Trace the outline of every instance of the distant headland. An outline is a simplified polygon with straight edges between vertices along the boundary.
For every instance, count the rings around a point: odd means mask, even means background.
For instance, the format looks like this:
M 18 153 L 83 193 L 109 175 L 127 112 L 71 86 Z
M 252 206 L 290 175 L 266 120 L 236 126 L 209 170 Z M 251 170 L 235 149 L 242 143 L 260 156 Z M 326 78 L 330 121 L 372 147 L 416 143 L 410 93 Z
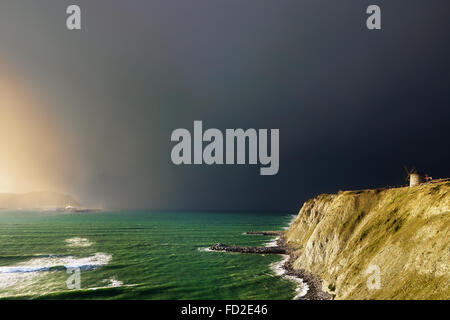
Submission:
M 78 212 L 91 212 L 100 211 L 101 209 L 84 208 L 77 200 L 75 200 L 72 196 L 65 194 L 54 192 L 31 192 L 20 194 L 10 193 L 0 193 L 0 209 L 9 210 L 28 210 L 51 211 Z

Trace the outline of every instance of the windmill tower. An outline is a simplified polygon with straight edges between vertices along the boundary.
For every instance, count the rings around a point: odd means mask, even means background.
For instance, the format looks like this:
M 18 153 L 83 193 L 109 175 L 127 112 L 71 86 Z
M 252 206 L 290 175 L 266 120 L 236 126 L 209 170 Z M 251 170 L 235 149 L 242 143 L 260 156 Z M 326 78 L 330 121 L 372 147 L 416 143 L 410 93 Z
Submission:
M 408 170 L 405 166 L 406 174 L 407 172 L 406 181 L 408 181 L 409 179 L 410 187 L 412 187 L 416 186 L 426 181 L 426 180 L 425 176 L 414 168 L 412 170 Z

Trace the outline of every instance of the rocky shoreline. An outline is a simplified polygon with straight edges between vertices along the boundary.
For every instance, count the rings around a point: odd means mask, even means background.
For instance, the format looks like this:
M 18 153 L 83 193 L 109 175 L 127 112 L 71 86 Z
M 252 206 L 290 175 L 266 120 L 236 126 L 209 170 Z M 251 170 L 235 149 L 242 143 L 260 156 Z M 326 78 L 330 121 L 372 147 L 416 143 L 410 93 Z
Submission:
M 250 231 L 245 234 L 253 234 L 279 236 L 276 243 L 276 246 L 266 247 L 235 246 L 218 243 L 211 246 L 209 250 L 218 251 L 260 254 L 287 254 L 289 257 L 282 267 L 284 271 L 283 275 L 293 277 L 302 280 L 308 287 L 307 293 L 299 298 L 301 300 L 331 300 L 335 297 L 329 293 L 322 290 L 322 280 L 317 276 L 305 270 L 301 269 L 298 270 L 294 269 L 293 264 L 296 258 L 296 254 L 287 244 L 283 237 L 283 231 L 264 231 L 260 232 Z
M 286 254 L 286 249 L 283 247 L 278 246 L 268 247 L 261 247 L 239 246 L 234 246 L 218 243 L 211 246 L 210 250 L 218 251 L 235 252 L 243 253 L 264 254 Z
M 282 236 L 277 240 L 277 245 L 286 248 L 287 253 L 289 257 L 282 267 L 285 271 L 284 275 L 294 277 L 301 280 L 308 285 L 308 289 L 307 293 L 303 296 L 298 299 L 300 300 L 333 300 L 334 296 L 327 292 L 322 290 L 322 279 L 318 276 L 311 273 L 303 269 L 294 269 L 293 264 L 297 257 L 296 253 L 292 250 L 288 246 L 286 242 Z
M 245 232 L 245 234 L 250 235 L 256 235 L 273 236 L 278 236 L 282 235 L 283 232 L 281 231 L 247 231 L 249 232 Z

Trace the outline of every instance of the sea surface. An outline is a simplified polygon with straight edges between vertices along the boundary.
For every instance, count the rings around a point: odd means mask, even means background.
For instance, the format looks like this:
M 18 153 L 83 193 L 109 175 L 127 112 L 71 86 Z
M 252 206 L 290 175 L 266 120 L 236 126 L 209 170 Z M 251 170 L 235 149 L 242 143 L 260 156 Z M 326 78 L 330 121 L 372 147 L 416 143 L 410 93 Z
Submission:
M 217 213 L 160 213 L 141 211 L 126 211 L 87 213 L 0 211 L 0 298 L 65 299 L 293 299 L 296 295 L 297 283 L 281 276 L 275 268 L 284 257 L 277 255 L 263 255 L 217 252 L 206 250 L 210 245 L 219 242 L 227 244 L 259 246 L 269 244 L 273 237 L 254 235 L 245 235 L 245 231 L 280 230 L 287 227 L 293 216 L 289 214 Z

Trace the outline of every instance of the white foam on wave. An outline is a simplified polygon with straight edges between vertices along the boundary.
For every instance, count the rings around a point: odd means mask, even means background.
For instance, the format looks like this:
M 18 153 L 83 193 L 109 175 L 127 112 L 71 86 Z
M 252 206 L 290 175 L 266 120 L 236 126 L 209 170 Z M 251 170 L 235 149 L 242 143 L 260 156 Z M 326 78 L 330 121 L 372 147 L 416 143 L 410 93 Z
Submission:
M 68 239 L 65 240 L 65 243 L 66 241 L 68 247 L 90 247 L 93 243 L 86 238 L 76 237 Z
M 0 274 L 11 273 L 20 273 L 33 272 L 48 271 L 53 268 L 59 267 L 63 267 L 66 269 L 72 268 L 89 269 L 93 269 L 108 264 L 112 257 L 111 255 L 103 253 L 95 253 L 94 255 L 82 258 L 76 258 L 72 256 L 51 255 L 44 257 L 31 259 L 18 265 L 12 266 L 0 267 Z
M 0 290 L 7 288 L 13 287 L 17 287 L 24 283 L 28 283 L 29 285 L 33 285 L 38 279 L 42 274 L 37 272 L 32 272 L 28 273 L 13 273 L 15 274 L 7 273 L 0 273 Z M 0 291 L 0 297 L 4 296 Z
M 265 247 L 274 247 L 278 246 L 278 243 L 279 237 L 276 237 L 276 238 L 269 241 L 265 244 Z
M 283 259 L 282 260 L 271 264 L 270 266 L 276 275 L 296 283 L 297 285 L 295 290 L 296 294 L 293 299 L 297 300 L 306 295 L 309 289 L 308 284 L 303 281 L 303 279 L 286 274 L 286 270 L 284 268 L 285 263 L 290 259 L 289 255 L 282 254 Z M 297 215 L 292 215 L 287 227 L 283 227 L 284 230 L 288 230 L 297 217 Z M 276 245 L 279 238 L 278 236 L 277 238 L 273 240 L 268 242 L 266 246 L 271 246 Z
M 0 289 L 2 289 L 20 284 L 25 282 L 29 282 L 46 271 L 58 270 L 58 268 L 65 269 L 71 269 L 78 268 L 81 270 L 92 270 L 102 266 L 108 264 L 112 258 L 111 255 L 104 253 L 95 253 L 94 255 L 81 258 L 76 258 L 72 256 L 50 255 L 38 258 L 34 258 L 16 265 L 0 267 Z
M 108 279 L 109 283 L 108 287 L 119 287 L 123 285 L 123 282 L 118 280 L 114 278 L 110 278 L 112 279 Z
M 281 255 L 283 259 L 279 261 L 275 262 L 270 265 L 271 268 L 277 276 L 283 276 L 285 273 L 285 271 L 283 267 L 285 263 L 289 260 L 289 255 L 283 254 Z
M 291 225 L 295 220 L 297 217 L 297 215 L 291 215 L 291 218 L 289 222 L 288 221 L 288 226 L 282 228 L 285 230 L 288 230 Z
M 89 288 L 86 290 L 91 290 L 95 291 L 99 289 L 104 289 L 122 287 L 133 287 L 137 285 L 138 284 L 128 284 L 124 285 L 122 281 L 118 280 L 114 277 L 108 279 L 104 279 L 102 282 L 107 284 L 106 286 Z
M 277 276 L 279 276 L 296 283 L 297 285 L 296 290 L 295 288 L 296 294 L 293 299 L 296 300 L 300 299 L 301 297 L 305 296 L 309 289 L 309 287 L 307 283 L 306 283 L 300 278 L 289 275 L 286 274 L 286 270 L 284 269 L 284 265 L 289 259 L 289 255 L 282 254 L 283 259 L 281 261 L 275 262 L 270 265 L 271 268 Z
M 107 284 L 106 288 L 116 287 L 120 287 L 123 286 L 123 282 L 118 280 L 114 277 L 108 279 L 104 279 L 102 282 Z

